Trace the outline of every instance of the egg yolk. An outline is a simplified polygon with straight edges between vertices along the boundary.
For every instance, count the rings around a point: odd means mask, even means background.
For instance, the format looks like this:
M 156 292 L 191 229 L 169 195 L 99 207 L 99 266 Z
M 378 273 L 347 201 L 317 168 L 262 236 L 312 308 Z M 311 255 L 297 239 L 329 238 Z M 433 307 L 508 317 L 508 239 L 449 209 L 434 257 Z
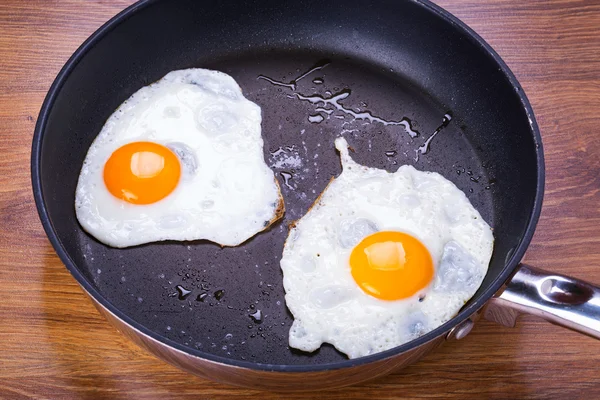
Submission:
M 381 231 L 368 236 L 355 246 L 350 255 L 350 265 L 353 278 L 363 291 L 379 299 L 386 300 L 396 300 L 410 297 L 428 285 L 434 274 L 434 269 L 431 255 L 425 246 L 417 239 L 406 233 L 390 231 Z
M 125 145 L 114 151 L 106 163 L 104 169 L 104 181 L 107 188 L 112 195 L 127 202 L 134 204 L 149 204 L 154 203 L 168 196 L 176 187 L 180 179 L 181 167 L 177 156 L 168 148 L 160 144 L 149 142 L 134 142 Z

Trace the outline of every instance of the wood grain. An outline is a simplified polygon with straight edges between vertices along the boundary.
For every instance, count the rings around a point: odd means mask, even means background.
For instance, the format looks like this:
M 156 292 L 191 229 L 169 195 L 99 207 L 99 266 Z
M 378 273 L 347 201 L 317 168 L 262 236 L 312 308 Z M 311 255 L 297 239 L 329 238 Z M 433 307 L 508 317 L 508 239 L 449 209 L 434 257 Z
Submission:
M 259 396 L 266 399 L 283 397 L 279 395 L 228 387 L 190 376 L 154 358 L 122 337 L 98 314 L 58 259 L 44 235 L 35 210 L 30 187 L 29 154 L 34 123 L 45 94 L 62 65 L 83 40 L 109 18 L 132 2 L 128 0 L 29 0 L 5 0 L 0 3 L 0 247 L 0 398 L 96 399 L 101 398 L 239 398 Z M 546 197 L 541 220 L 525 261 L 533 265 L 600 283 L 600 141 L 599 127 L 600 89 L 600 3 L 596 0 L 495 0 L 440 0 L 436 1 L 472 27 L 497 50 L 518 77 L 530 99 L 542 131 L 547 165 Z M 512 330 L 481 320 L 467 339 L 447 345 L 415 365 L 372 383 L 319 394 L 334 399 L 421 397 L 432 398 L 600 398 L 600 342 L 527 317 Z M 307 395 L 286 395 L 288 399 L 306 398 Z

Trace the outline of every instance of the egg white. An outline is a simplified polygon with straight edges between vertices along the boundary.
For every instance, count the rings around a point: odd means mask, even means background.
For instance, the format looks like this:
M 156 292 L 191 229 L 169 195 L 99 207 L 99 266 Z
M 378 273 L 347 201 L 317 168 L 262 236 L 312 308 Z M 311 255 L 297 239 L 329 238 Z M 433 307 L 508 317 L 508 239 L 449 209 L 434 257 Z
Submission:
M 220 72 L 201 69 L 189 69 L 171 72 L 155 83 L 137 91 L 112 114 L 90 147 L 82 167 L 76 191 L 75 205 L 77 218 L 84 229 L 103 243 L 116 247 L 124 247 L 162 240 L 191 240 L 204 239 L 228 246 L 238 245 L 263 230 L 281 215 L 283 206 L 278 183 L 264 160 L 260 107 L 244 97 L 240 88 L 232 77 Z M 153 204 L 143 205 L 130 204 L 111 195 L 103 180 L 104 165 L 114 151 L 129 142 L 148 141 L 165 145 L 177 155 L 182 167 L 182 174 L 177 188 L 165 198 Z
M 414 339 L 434 329 L 453 317 L 478 288 L 486 274 L 493 248 L 493 238 L 491 229 L 467 198 L 454 184 L 436 173 L 418 171 L 410 166 L 402 166 L 394 173 L 359 165 L 350 158 L 346 139 L 338 138 L 335 143 L 341 154 L 343 173 L 332 181 L 308 213 L 294 224 L 285 245 L 281 265 L 283 272 L 286 304 L 295 318 L 289 334 L 289 346 L 306 351 L 315 351 L 324 342 L 330 343 L 351 358 L 364 356 L 392 348 Z M 430 285 L 410 298 L 393 301 L 380 300 L 363 292 L 355 282 L 350 272 L 349 257 L 353 247 L 369 234 L 384 230 L 407 232 L 420 240 L 429 250 L 434 261 L 435 275 Z

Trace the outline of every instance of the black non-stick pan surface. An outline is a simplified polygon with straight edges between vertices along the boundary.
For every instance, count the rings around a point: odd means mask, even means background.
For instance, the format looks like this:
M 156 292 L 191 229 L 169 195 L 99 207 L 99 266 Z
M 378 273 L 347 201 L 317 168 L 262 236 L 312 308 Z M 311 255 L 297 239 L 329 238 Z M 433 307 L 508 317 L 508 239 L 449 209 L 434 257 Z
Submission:
M 482 306 L 508 277 L 527 247 L 540 211 L 543 182 L 543 162 L 539 135 L 532 111 L 516 79 L 489 46 L 452 16 L 426 1 L 331 2 L 315 1 L 223 1 L 167 0 L 139 2 L 101 28 L 78 50 L 59 75 L 42 108 L 33 143 L 32 162 L 33 184 L 41 219 L 57 252 L 79 283 L 109 310 L 146 334 L 189 353 L 225 363 L 274 370 L 300 370 L 342 367 L 397 353 L 441 334 Z M 479 291 L 457 317 L 420 339 L 384 353 L 351 361 L 328 344 L 311 354 L 290 349 L 286 343 L 293 318 L 286 308 L 279 262 L 289 223 L 303 216 L 331 178 L 342 171 L 333 141 L 341 135 L 349 141 L 357 162 L 394 172 L 401 164 L 414 165 L 417 169 L 438 172 L 461 188 L 494 230 L 495 248 L 489 271 Z M 231 75 L 239 83 L 245 96 L 262 107 L 265 160 L 279 179 L 286 206 L 285 218 L 239 247 L 226 248 L 204 241 L 155 243 L 124 249 L 108 248 L 81 230 L 74 213 L 74 193 L 80 169 L 88 148 L 110 114 L 135 91 L 173 70 L 192 67 L 215 69 Z M 339 99 L 336 104 L 312 103 L 307 98 Z M 373 118 L 361 119 L 352 114 L 367 113 Z

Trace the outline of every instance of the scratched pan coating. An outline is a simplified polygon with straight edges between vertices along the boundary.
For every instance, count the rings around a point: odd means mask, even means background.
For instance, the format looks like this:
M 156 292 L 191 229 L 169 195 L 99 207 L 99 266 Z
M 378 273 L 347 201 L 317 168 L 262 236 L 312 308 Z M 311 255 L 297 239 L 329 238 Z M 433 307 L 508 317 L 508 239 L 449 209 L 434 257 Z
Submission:
M 463 316 L 480 306 L 504 281 L 524 251 L 532 233 L 531 217 L 538 200 L 539 136 L 523 105 L 526 100 L 505 66 L 478 41 L 446 21 L 427 3 L 402 1 L 390 8 L 383 3 L 365 10 L 359 2 L 348 2 L 343 9 L 313 1 L 293 2 L 282 13 L 280 2 L 247 3 L 219 2 L 209 14 L 194 1 L 156 2 L 136 6 L 140 8 L 89 44 L 62 79 L 42 113 L 33 144 L 40 160 L 34 161 L 34 186 L 39 185 L 57 252 L 83 286 L 117 314 L 125 316 L 154 337 L 196 355 L 233 362 L 244 361 L 274 365 L 318 365 L 342 362 L 347 358 L 328 344 L 311 354 L 289 349 L 286 338 L 293 319 L 285 305 L 279 261 L 290 223 L 303 216 L 330 179 L 342 171 L 333 140 L 343 135 L 354 150 L 353 158 L 361 164 L 393 171 L 403 164 L 414 165 L 417 169 L 438 172 L 461 188 L 494 230 L 497 244 L 488 273 L 480 289 L 466 307 Z M 216 69 L 231 75 L 240 85 L 245 96 L 262 107 L 265 160 L 280 181 L 286 207 L 285 218 L 239 247 L 226 248 L 204 241 L 155 243 L 124 249 L 110 249 L 83 232 L 75 219 L 73 203 L 78 174 L 88 147 L 112 111 L 134 91 L 158 79 L 171 70 L 193 67 Z M 314 8 L 330 16 L 324 24 L 315 21 Z M 272 15 L 286 30 L 272 30 Z M 163 32 L 159 38 L 143 35 L 150 30 Z M 339 102 L 316 102 L 317 96 Z M 243 24 L 239 24 L 240 6 L 244 11 Z

